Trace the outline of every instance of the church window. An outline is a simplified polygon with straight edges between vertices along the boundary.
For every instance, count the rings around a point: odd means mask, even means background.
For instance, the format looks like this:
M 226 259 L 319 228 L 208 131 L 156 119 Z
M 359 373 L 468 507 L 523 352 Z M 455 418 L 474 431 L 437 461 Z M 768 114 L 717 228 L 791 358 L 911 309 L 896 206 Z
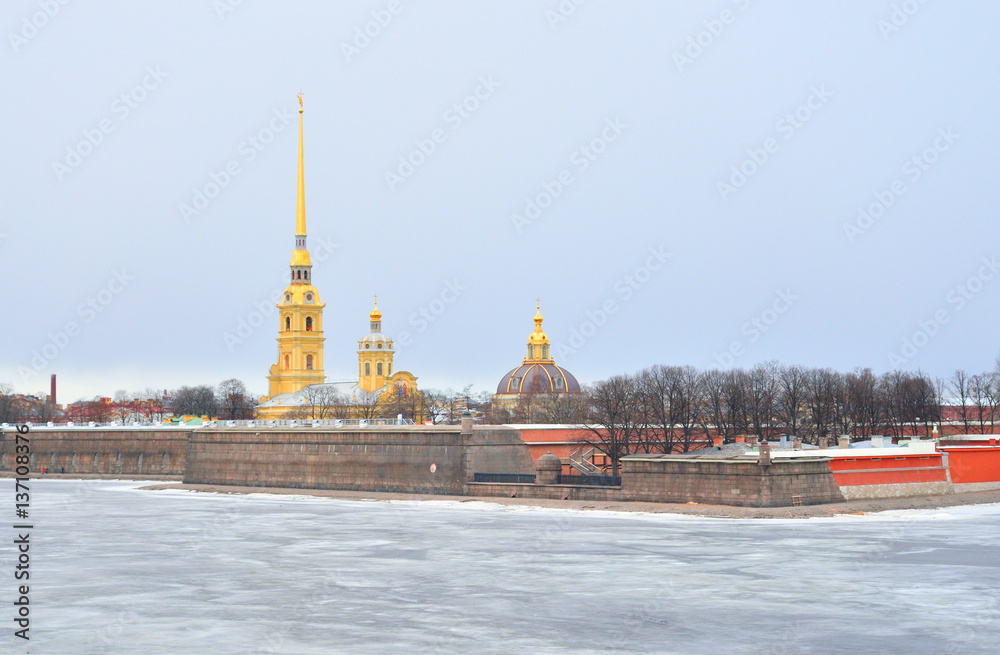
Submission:
M 377 348 L 381 349 L 383 345 L 382 342 L 378 342 L 377 344 Z
M 388 365 L 388 375 L 392 376 L 392 364 L 391 361 Z
M 285 370 L 289 370 L 290 368 L 290 356 L 286 354 L 284 358 L 284 366 Z
M 520 384 L 520 378 L 515 376 L 511 378 L 509 387 L 510 391 L 518 391 Z
M 287 293 L 285 295 L 285 302 L 288 303 L 291 301 L 291 294 Z
M 309 272 L 308 271 L 309 270 L 305 271 L 305 279 L 309 280 L 308 279 Z
M 534 359 L 534 346 L 529 345 L 528 350 L 528 355 L 529 359 Z
M 556 377 L 554 381 L 555 383 L 555 388 L 560 391 L 564 389 L 564 381 L 562 377 Z
M 290 331 L 290 317 L 285 316 L 285 331 Z
M 377 362 L 377 375 L 382 377 L 383 373 L 383 365 L 380 361 L 378 364 Z
M 312 317 L 306 317 L 306 331 L 312 331 L 313 327 Z
M 542 357 L 543 359 L 547 359 L 549 358 L 548 351 L 548 346 L 543 344 L 542 349 Z
M 365 375 L 369 377 L 371 373 L 370 368 L 370 363 L 366 361 L 365 366 Z
M 309 370 L 313 370 L 313 357 L 311 354 L 306 356 L 306 369 Z

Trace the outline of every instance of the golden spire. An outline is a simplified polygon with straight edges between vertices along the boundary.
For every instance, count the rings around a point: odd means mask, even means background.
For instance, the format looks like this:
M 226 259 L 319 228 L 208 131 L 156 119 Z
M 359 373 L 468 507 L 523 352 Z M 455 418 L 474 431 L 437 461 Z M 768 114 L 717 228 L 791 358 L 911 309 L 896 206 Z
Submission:
M 298 99 L 300 104 L 299 148 L 298 171 L 297 194 L 296 229 L 296 236 L 306 236 L 305 202 L 304 197 L 304 170 L 303 147 L 303 113 L 304 109 L 303 104 L 302 92 L 300 91 L 298 95 Z
M 529 336 L 528 351 L 528 357 L 525 358 L 525 362 L 532 361 L 548 361 L 551 359 L 548 352 L 549 340 L 547 336 L 542 329 L 543 318 L 540 312 L 540 299 L 536 299 L 536 314 L 534 318 L 535 327 L 533 333 Z
M 375 294 L 374 299 L 375 299 L 374 304 L 374 308 L 370 315 L 370 319 L 373 321 L 378 321 L 382 317 L 382 313 L 378 310 L 377 303 L 377 294 Z

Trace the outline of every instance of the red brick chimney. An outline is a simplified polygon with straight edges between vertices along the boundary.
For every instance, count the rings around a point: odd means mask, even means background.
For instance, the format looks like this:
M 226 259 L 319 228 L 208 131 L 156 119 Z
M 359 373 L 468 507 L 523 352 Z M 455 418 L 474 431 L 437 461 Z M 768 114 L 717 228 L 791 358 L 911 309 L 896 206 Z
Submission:
M 56 394 L 56 374 L 52 374 L 50 381 L 50 403 L 53 405 L 57 405 Z

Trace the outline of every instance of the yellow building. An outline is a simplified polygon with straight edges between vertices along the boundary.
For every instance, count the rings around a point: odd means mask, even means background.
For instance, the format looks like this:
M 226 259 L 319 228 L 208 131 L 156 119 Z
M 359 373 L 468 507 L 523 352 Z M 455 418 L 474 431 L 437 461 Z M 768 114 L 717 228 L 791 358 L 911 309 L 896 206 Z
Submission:
M 378 308 L 376 296 L 375 306 L 370 315 L 370 333 L 358 340 L 358 386 L 366 393 L 380 393 L 380 402 L 390 403 L 401 397 L 405 397 L 417 392 L 416 377 L 406 371 L 393 371 L 394 348 L 392 339 L 385 336 L 381 331 L 382 315 Z
M 556 365 L 550 349 L 549 339 L 542 328 L 543 318 L 538 304 L 534 319 L 535 327 L 529 338 L 527 346 L 527 354 L 523 359 L 522 364 L 506 374 L 499 383 L 494 399 L 494 405 L 499 408 L 508 409 L 515 407 L 520 399 L 526 394 L 579 394 L 581 391 L 579 383 L 571 373 Z
M 381 333 L 381 313 L 376 305 L 370 316 L 370 333 L 358 341 L 358 381 L 327 382 L 324 370 L 323 304 L 317 290 L 312 284 L 312 267 L 307 245 L 304 191 L 303 120 L 302 99 L 300 94 L 300 121 L 295 245 L 290 263 L 291 279 L 277 307 L 279 311 L 279 325 L 277 362 L 270 366 L 268 395 L 260 398 L 257 413 L 258 419 L 301 418 L 374 418 L 386 415 L 394 417 L 400 412 L 421 421 L 425 410 L 421 404 L 415 376 L 405 371 L 393 371 L 393 342 Z
M 278 362 L 270 367 L 268 397 L 297 392 L 304 387 L 325 382 L 323 358 L 324 339 L 322 321 L 324 305 L 321 301 L 318 292 L 311 282 L 311 261 L 307 247 L 306 223 L 304 193 L 303 114 L 302 100 L 300 95 L 300 121 L 295 244 L 291 259 L 291 278 L 278 305 L 279 313 Z

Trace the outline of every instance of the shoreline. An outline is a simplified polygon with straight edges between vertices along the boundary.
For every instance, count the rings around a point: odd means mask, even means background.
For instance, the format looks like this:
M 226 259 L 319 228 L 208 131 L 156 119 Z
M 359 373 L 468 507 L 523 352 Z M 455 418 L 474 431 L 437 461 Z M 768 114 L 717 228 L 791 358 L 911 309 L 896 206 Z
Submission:
M 480 496 L 451 495 L 269 487 L 257 487 L 178 483 L 156 484 L 139 488 L 146 491 L 173 490 L 227 494 L 244 494 L 301 495 L 348 500 L 379 501 L 401 500 L 418 501 L 482 502 L 505 506 L 521 506 L 589 511 L 607 511 L 641 513 L 665 513 L 713 518 L 808 518 L 844 515 L 861 515 L 894 510 L 919 509 L 934 509 L 957 506 L 1000 503 L 1000 490 L 969 492 L 942 495 L 858 500 L 821 505 L 763 508 L 700 504 L 693 503 L 681 504 L 624 501 L 595 501 L 538 499 Z

